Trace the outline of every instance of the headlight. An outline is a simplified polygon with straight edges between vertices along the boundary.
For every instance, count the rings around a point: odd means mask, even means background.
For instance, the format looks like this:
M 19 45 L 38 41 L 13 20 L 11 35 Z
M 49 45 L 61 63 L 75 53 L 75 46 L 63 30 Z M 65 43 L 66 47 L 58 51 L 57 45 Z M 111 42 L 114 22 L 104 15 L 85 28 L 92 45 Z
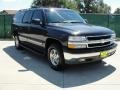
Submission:
M 86 37 L 82 36 L 70 36 L 68 40 L 68 48 L 86 48 L 87 47 L 87 43 L 86 45 L 87 41 Z
M 87 40 L 86 37 L 82 36 L 70 36 L 68 41 L 72 41 L 81 42 L 85 42 Z
M 112 34 L 111 37 L 112 40 L 116 40 L 116 34 Z

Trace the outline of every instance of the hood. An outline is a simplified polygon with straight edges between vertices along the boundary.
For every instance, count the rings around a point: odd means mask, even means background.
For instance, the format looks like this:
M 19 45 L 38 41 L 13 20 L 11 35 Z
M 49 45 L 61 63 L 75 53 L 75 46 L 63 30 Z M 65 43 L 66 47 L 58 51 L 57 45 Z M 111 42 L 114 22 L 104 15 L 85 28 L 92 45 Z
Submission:
M 60 30 L 67 32 L 73 35 L 83 35 L 87 36 L 96 35 L 102 35 L 113 34 L 115 33 L 111 30 L 107 28 L 99 26 L 91 25 L 87 24 L 83 24 L 69 23 L 55 23 L 57 24 L 52 24 L 52 26 L 54 26 L 58 28 L 60 28 Z

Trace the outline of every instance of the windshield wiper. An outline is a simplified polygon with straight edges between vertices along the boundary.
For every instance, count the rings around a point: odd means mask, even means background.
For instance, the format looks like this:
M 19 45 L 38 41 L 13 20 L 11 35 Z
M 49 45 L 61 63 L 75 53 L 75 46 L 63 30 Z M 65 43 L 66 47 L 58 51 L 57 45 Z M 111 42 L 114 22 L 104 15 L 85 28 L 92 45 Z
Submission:
M 63 21 L 59 22 L 61 21 L 49 22 L 52 23 L 83 23 L 85 22 L 81 22 L 76 20 L 65 20 Z
M 64 23 L 62 22 L 48 22 L 51 23 Z
M 62 22 L 67 23 L 84 23 L 76 20 L 75 20 L 66 20 Z

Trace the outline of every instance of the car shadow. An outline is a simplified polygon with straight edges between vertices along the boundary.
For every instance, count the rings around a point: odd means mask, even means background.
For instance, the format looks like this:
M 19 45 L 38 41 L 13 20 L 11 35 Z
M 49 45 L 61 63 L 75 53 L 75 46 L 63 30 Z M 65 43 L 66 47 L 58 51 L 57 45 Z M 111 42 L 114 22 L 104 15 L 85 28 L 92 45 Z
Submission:
M 102 63 L 96 63 L 82 64 L 72 65 L 68 65 L 68 69 L 67 67 L 64 71 L 56 71 L 52 70 L 49 66 L 46 58 L 38 55 L 34 54 L 33 53 L 26 50 L 23 50 L 19 51 L 14 48 L 14 46 L 10 46 L 3 49 L 9 56 L 13 58 L 14 62 L 15 61 L 21 65 L 26 69 L 24 70 L 19 70 L 17 71 L 22 72 L 31 71 L 43 78 L 49 82 L 62 88 L 66 88 L 78 86 L 84 85 L 88 84 L 93 83 L 106 77 L 113 73 L 116 69 L 115 67 L 109 64 L 107 64 L 103 61 Z

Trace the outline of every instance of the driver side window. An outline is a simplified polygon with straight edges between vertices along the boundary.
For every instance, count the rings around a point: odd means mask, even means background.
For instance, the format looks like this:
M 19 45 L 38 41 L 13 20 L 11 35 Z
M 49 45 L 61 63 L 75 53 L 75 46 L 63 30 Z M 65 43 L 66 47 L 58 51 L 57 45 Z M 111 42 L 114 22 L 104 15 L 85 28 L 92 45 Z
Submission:
M 41 21 L 39 23 L 31 22 L 34 24 L 40 24 L 41 23 L 43 19 L 42 15 L 42 11 L 40 10 L 36 10 L 33 15 L 32 20 L 33 22 L 34 20 L 38 21 L 36 20 Z

